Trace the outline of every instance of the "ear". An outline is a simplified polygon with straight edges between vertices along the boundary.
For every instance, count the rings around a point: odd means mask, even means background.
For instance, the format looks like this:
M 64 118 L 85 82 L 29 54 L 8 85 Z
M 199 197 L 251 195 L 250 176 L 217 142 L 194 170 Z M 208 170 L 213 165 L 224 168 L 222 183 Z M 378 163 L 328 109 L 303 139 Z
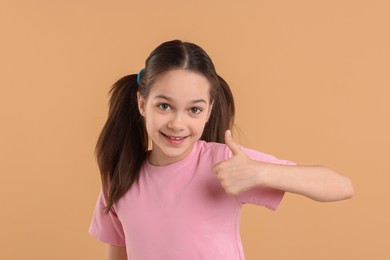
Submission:
M 137 92 L 137 96 L 138 106 L 139 111 L 142 116 L 146 116 L 145 115 L 146 108 L 145 110 L 146 103 L 146 100 L 143 98 L 139 92 Z

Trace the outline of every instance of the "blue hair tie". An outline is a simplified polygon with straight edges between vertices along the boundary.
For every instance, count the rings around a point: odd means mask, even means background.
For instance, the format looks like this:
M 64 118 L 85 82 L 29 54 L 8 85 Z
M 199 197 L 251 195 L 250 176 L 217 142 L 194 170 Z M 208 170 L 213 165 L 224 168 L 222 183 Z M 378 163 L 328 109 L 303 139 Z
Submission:
M 138 74 L 137 77 L 137 82 L 139 86 L 141 81 L 141 80 L 144 70 L 145 69 L 141 69 Z

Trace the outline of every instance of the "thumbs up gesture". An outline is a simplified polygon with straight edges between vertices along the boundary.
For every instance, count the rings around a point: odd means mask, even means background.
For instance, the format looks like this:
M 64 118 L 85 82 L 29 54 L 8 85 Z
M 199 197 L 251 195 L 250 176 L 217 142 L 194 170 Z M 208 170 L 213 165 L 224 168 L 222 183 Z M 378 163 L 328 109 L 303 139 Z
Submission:
M 230 130 L 227 130 L 225 134 L 225 142 L 228 147 L 232 152 L 233 156 L 225 161 L 220 162 L 213 167 L 213 172 L 216 174 L 220 181 L 222 186 L 228 194 L 236 195 L 257 186 L 258 174 L 258 167 L 255 162 L 246 155 L 241 149 L 238 144 L 234 141 Z

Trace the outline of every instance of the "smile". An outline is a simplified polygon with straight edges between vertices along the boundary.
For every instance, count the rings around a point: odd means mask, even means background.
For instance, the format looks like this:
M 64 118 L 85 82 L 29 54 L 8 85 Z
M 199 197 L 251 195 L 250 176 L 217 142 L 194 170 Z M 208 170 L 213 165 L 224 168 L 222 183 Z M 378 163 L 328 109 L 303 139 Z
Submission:
M 173 136 L 167 135 L 163 133 L 161 133 L 168 141 L 169 142 L 175 144 L 179 144 L 183 142 L 181 141 L 183 141 L 189 136 L 183 136 L 177 137 L 179 136 Z
M 176 140 L 181 140 L 185 138 L 183 137 L 179 137 L 167 136 L 171 139 Z

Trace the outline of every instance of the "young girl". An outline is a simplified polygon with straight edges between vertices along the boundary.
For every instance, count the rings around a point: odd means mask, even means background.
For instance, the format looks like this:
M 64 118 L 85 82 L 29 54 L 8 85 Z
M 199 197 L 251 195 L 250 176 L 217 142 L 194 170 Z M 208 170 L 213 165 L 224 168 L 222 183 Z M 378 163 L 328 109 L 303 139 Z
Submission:
M 108 244 L 108 259 L 131 259 L 144 260 L 167 259 L 210 259 L 215 260 L 244 259 L 239 230 L 240 208 L 245 203 L 260 205 L 275 210 L 279 204 L 285 191 L 303 195 L 318 201 L 335 201 L 350 198 L 354 192 L 350 180 L 330 169 L 322 166 L 299 166 L 263 153 L 238 146 L 232 138 L 230 130 L 232 126 L 235 109 L 232 94 L 228 85 L 216 72 L 212 61 L 202 48 L 194 44 L 176 40 L 161 44 L 150 55 L 143 70 L 138 73 L 124 77 L 114 84 L 111 94 L 108 118 L 99 138 L 96 149 L 102 182 L 102 191 L 99 196 L 90 228 L 90 235 Z

